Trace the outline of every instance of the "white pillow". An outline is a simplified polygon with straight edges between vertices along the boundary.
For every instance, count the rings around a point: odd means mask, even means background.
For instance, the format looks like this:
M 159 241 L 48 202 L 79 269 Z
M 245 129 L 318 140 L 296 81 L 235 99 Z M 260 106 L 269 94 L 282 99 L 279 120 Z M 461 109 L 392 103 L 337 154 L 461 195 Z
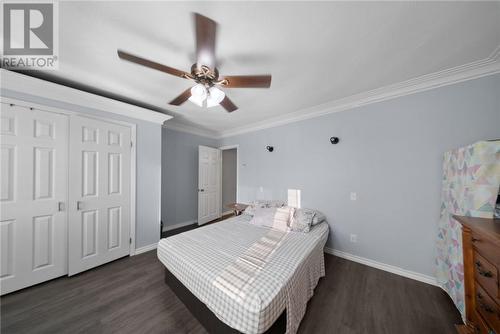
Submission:
M 255 209 L 255 213 L 250 223 L 259 226 L 263 226 L 286 232 L 290 231 L 289 225 L 294 213 L 295 209 L 291 207 L 271 208 L 264 208 L 258 207 Z
M 286 202 L 281 200 L 258 200 L 254 202 L 256 206 L 260 206 L 262 208 L 279 208 L 284 207 L 286 206 Z
M 243 212 L 243 213 L 247 215 L 254 216 L 256 208 L 278 208 L 286 206 L 285 202 L 281 200 L 256 200 L 251 203 Z

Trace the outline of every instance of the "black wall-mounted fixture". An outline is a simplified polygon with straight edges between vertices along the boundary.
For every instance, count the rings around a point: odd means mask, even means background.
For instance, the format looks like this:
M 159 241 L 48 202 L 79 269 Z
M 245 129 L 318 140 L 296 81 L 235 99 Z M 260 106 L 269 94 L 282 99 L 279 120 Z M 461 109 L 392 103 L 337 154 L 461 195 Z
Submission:
M 274 148 L 273 146 L 267 146 L 266 148 L 269 152 L 273 152 Z
M 331 137 L 330 140 L 331 144 L 338 144 L 339 142 L 339 138 L 337 137 Z

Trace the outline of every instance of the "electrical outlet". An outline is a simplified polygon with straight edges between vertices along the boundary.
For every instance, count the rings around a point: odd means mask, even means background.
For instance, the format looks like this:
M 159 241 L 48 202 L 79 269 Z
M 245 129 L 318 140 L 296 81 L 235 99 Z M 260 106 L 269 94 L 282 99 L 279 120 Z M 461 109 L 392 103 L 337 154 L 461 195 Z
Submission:
M 357 235 L 355 234 L 350 234 L 350 242 L 355 243 L 357 242 Z
M 355 192 L 351 192 L 350 195 L 350 200 L 352 201 L 356 201 L 357 199 L 357 193 Z

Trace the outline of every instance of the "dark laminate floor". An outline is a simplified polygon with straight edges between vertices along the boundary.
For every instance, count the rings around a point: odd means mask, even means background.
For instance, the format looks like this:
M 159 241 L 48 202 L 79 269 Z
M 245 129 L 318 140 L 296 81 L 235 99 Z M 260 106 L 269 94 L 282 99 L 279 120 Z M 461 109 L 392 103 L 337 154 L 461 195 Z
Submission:
M 155 250 L 147 253 L 122 259 L 70 278 L 64 277 L 5 296 L 1 298 L 1 333 L 205 333 L 204 329 L 163 282 L 163 266 L 157 259 Z M 445 293 L 434 287 L 326 254 L 326 277 L 321 279 L 299 329 L 299 333 L 371 333 L 398 333 L 434 333 L 438 334 L 455 333 L 453 324 L 460 322 L 460 316 Z

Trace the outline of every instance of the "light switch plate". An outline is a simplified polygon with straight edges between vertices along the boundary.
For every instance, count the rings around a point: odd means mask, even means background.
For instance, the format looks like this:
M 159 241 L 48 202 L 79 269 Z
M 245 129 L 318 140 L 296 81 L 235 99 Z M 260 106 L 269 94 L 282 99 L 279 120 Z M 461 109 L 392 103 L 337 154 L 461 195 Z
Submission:
M 355 192 L 351 192 L 350 195 L 350 200 L 352 201 L 356 201 L 357 199 L 357 193 Z

